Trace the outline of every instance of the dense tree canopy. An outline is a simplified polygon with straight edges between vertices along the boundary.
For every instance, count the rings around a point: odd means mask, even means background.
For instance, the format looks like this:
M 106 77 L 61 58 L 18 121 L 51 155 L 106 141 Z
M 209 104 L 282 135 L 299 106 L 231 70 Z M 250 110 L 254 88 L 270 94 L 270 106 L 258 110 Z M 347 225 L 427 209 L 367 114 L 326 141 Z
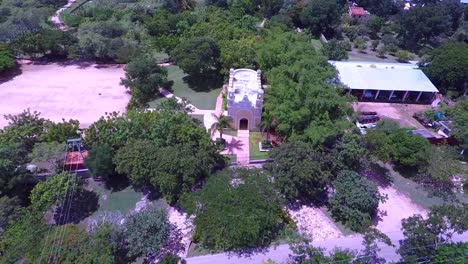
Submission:
M 301 21 L 304 26 L 311 29 L 314 34 L 318 35 L 322 33 L 329 37 L 333 36 L 335 32 L 336 28 L 341 22 L 341 12 L 342 6 L 338 4 L 337 0 L 311 0 L 309 4 L 303 9 L 300 15 Z
M 409 168 L 410 167 L 414 168 L 425 160 L 424 153 L 429 150 L 430 146 L 429 142 L 424 138 L 418 135 L 414 135 L 409 132 L 408 129 L 400 128 L 398 124 L 393 121 L 384 120 L 386 121 L 381 122 L 374 128 L 369 130 L 366 136 L 367 146 L 371 153 L 383 161 L 392 162 L 396 165 Z
M 399 31 L 399 35 L 402 39 L 404 46 L 411 50 L 416 50 L 420 44 L 428 43 L 433 40 L 433 38 L 449 31 L 451 27 L 450 21 L 450 17 L 446 10 L 435 4 L 429 4 L 422 6 L 416 6 L 402 13 L 399 23 L 400 26 Z
M 156 208 L 149 208 L 128 217 L 123 225 L 123 228 L 121 232 L 123 247 L 126 248 L 128 258 L 133 259 L 133 260 L 140 256 L 144 256 L 149 253 L 156 254 L 165 246 L 169 237 L 170 227 L 166 212 L 164 210 Z
M 351 229 L 357 231 L 364 231 L 372 224 L 372 220 L 376 215 L 379 202 L 385 202 L 385 197 L 379 194 L 377 187 L 374 183 L 364 178 L 355 172 L 351 171 L 343 171 L 333 183 L 335 191 L 330 201 L 329 206 L 332 215 L 336 220 L 341 222 Z
M 276 236 L 283 223 L 281 217 L 281 201 L 276 191 L 270 183 L 266 174 L 259 170 L 238 169 L 223 171 L 209 179 L 202 190 L 187 197 L 183 204 L 189 214 L 196 214 L 195 222 L 196 226 L 194 240 L 201 243 L 205 247 L 217 250 L 237 250 L 262 246 L 267 246 Z
M 432 51 L 427 59 L 422 64 L 422 70 L 427 74 L 430 79 L 438 88 L 443 93 L 452 92 L 456 95 L 462 95 L 468 93 L 468 83 L 467 79 L 468 73 L 468 44 L 462 42 L 460 43 L 450 43 L 443 45 Z
M 289 200 L 294 202 L 298 199 L 310 199 L 319 201 L 326 196 L 327 186 L 330 182 L 332 176 L 330 172 L 325 170 L 324 161 L 325 157 L 320 152 L 316 151 L 308 144 L 300 142 L 296 142 L 291 144 L 284 144 L 273 150 L 270 157 L 274 162 L 265 164 L 266 170 L 270 172 L 276 186 L 285 196 Z
M 460 234 L 468 230 L 468 226 L 466 220 L 468 216 L 468 205 L 464 204 L 459 206 L 453 205 L 445 205 L 432 208 L 427 219 L 425 219 L 420 215 L 416 215 L 402 220 L 402 227 L 404 239 L 400 241 L 400 245 L 398 252 L 401 256 L 403 261 L 409 263 L 413 263 L 421 259 L 432 262 L 434 258 L 443 258 L 447 251 L 447 247 L 453 247 L 450 244 L 452 235 L 456 233 Z M 439 264 L 444 262 L 435 262 Z M 454 255 L 459 253 L 454 253 Z
M 453 121 L 453 128 L 451 134 L 464 146 L 468 146 L 468 100 L 464 100 L 457 103 L 454 107 L 450 109 L 448 114 Z
M 299 139 L 317 145 L 325 141 L 327 137 L 335 136 L 351 124 L 344 118 L 351 110 L 347 104 L 348 99 L 342 95 L 343 89 L 333 82 L 336 77 L 336 72 L 328 63 L 325 58 L 317 54 L 306 36 L 290 33 L 273 32 L 262 41 L 257 51 L 257 60 L 272 88 L 266 91 L 264 108 L 277 120 L 277 131 L 286 138 Z
M 219 70 L 219 63 L 220 51 L 219 46 L 215 39 L 208 37 L 196 37 L 198 38 L 189 39 L 179 44 L 171 53 L 171 54 L 175 59 L 180 67 L 193 78 L 197 79 L 208 78 L 212 78 L 212 75 L 216 75 Z

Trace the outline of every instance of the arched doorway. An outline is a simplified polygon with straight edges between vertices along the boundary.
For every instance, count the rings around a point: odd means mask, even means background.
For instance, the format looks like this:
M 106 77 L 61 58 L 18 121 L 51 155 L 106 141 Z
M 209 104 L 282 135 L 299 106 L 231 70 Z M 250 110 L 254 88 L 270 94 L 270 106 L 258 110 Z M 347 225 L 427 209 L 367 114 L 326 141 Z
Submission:
M 248 130 L 249 128 L 248 119 L 244 118 L 242 118 L 239 122 L 239 130 Z

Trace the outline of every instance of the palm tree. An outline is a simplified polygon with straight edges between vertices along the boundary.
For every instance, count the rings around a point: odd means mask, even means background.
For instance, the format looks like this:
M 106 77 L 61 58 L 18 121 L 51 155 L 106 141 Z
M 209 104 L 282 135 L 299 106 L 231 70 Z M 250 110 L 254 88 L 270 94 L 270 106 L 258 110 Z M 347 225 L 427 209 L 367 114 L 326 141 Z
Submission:
M 214 113 L 213 116 L 214 118 L 215 116 L 216 122 L 212 124 L 211 129 L 211 133 L 213 134 L 217 131 L 219 131 L 221 140 L 222 140 L 223 129 L 230 128 L 231 128 L 231 118 L 228 116 L 223 115 L 223 112 L 218 116 L 217 117 Z
M 273 126 L 273 116 L 268 112 L 263 112 L 262 116 L 262 120 L 260 124 L 260 127 L 263 134 L 266 130 L 267 136 L 267 142 L 269 142 L 270 135 L 270 131 Z

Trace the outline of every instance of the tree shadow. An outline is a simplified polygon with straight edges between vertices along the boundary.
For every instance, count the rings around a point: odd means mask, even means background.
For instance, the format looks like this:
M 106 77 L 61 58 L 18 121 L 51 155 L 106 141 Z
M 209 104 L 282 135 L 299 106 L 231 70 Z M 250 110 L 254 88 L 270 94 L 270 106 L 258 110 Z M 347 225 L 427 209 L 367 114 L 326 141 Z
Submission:
M 22 74 L 22 70 L 20 65 L 16 64 L 15 68 L 12 69 L 4 73 L 0 74 L 0 84 L 10 81 L 16 77 Z
M 197 92 L 209 92 L 214 89 L 221 87 L 222 87 L 223 83 L 223 80 L 221 76 L 222 75 L 216 74 L 211 75 L 217 77 L 210 77 L 206 78 L 198 77 L 193 77 L 189 75 L 184 77 L 183 76 L 183 81 L 188 84 L 189 88 Z
M 390 170 L 379 164 L 375 162 L 371 162 L 368 169 L 362 172 L 363 175 L 367 178 L 375 183 L 379 186 L 384 188 L 389 187 L 391 186 L 393 182 L 393 178 L 391 174 Z
M 131 183 L 129 179 L 124 175 L 117 174 L 110 177 L 108 178 L 110 179 L 105 180 L 105 188 L 111 190 L 112 192 L 116 192 L 121 191 L 125 189 L 131 185 Z
M 79 189 L 79 191 L 74 193 L 71 203 L 68 201 L 57 207 L 54 213 L 54 220 L 57 225 L 70 224 L 68 223 L 78 224 L 79 222 L 93 214 L 99 207 L 99 196 L 94 192 L 84 189 Z
M 229 154 L 235 154 L 234 151 L 235 150 L 241 150 L 243 145 L 242 141 L 238 140 L 237 139 L 233 137 L 229 143 L 227 140 L 225 146 L 228 153 Z

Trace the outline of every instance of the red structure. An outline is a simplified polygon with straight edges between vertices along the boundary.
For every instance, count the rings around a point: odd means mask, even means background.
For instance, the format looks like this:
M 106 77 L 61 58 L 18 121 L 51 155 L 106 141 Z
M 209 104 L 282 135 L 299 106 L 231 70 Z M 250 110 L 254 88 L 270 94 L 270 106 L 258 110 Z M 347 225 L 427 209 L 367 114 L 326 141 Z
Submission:
M 74 172 L 80 170 L 86 169 L 84 164 L 84 160 L 88 155 L 88 151 L 75 151 L 71 152 L 67 152 L 65 157 L 64 166 L 66 171 Z
M 349 11 L 348 13 L 350 17 L 365 17 L 369 15 L 369 14 L 365 9 L 361 7 L 357 7 L 351 6 L 350 8 L 349 6 Z

